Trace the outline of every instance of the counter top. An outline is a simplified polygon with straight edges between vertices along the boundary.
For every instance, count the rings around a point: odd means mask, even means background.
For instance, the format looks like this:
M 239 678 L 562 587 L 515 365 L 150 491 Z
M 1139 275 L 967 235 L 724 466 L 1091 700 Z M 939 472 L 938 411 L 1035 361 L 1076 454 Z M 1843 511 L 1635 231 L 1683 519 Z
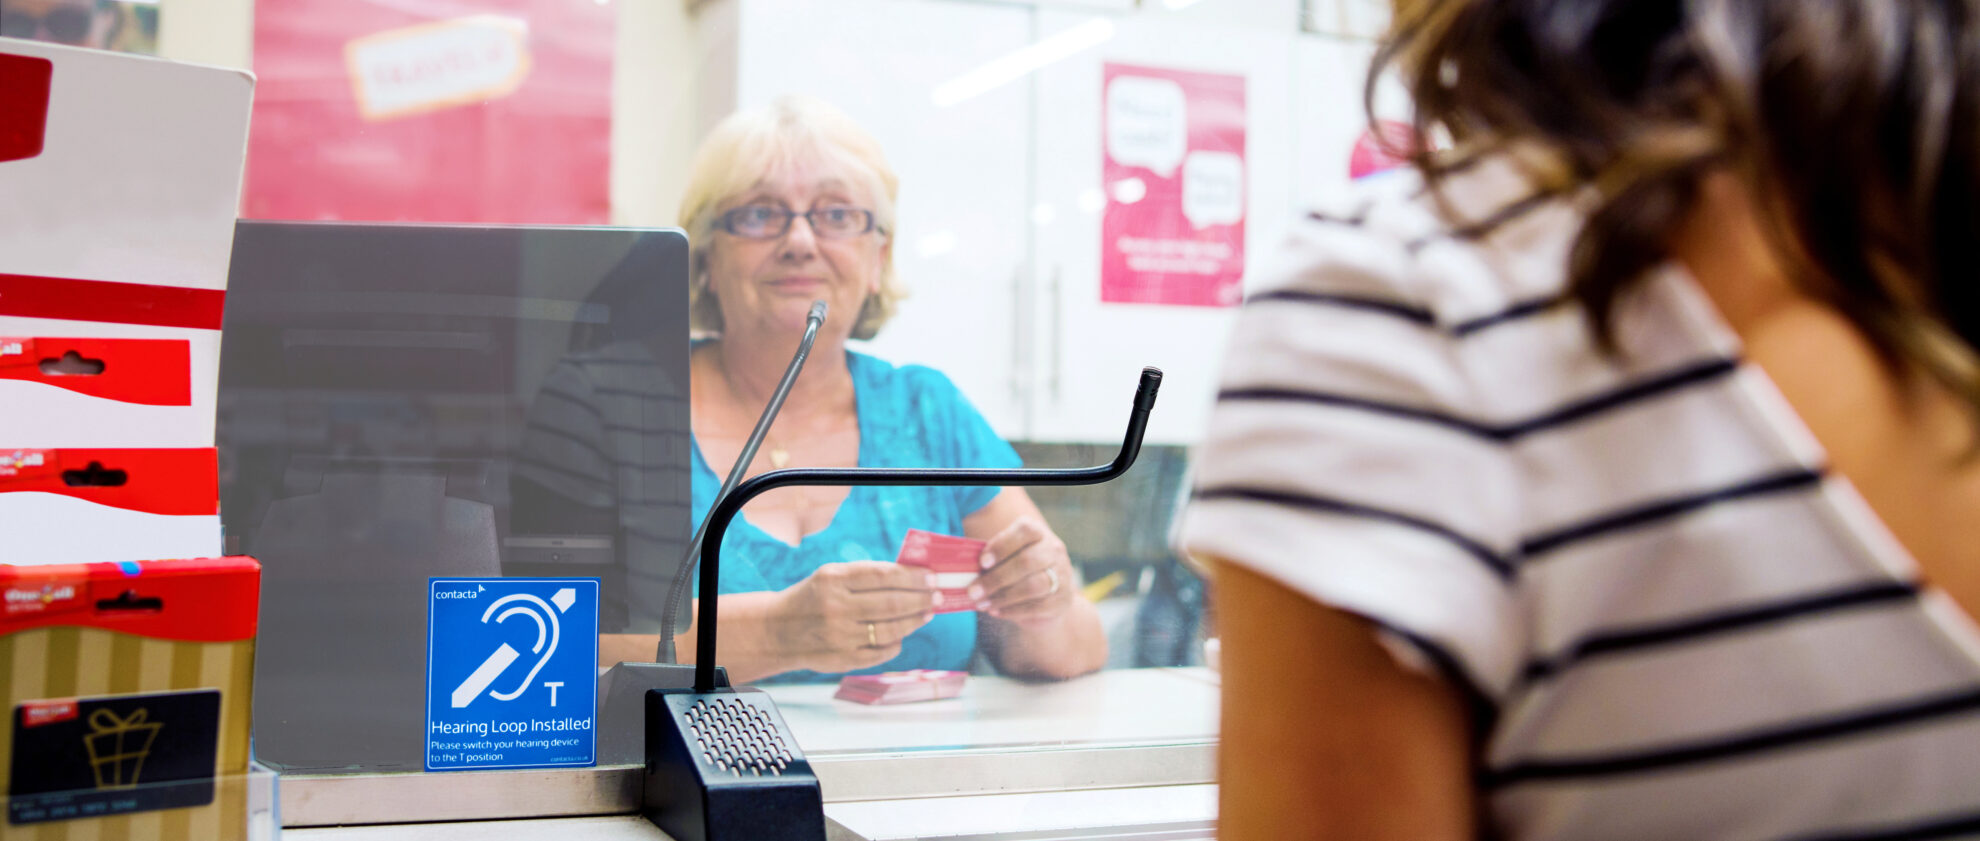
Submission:
M 908 838 L 948 827 L 976 839 L 1062 828 L 1080 837 L 1111 826 L 1126 832 L 1115 837 L 1207 838 L 1214 821 L 1214 786 L 1209 785 L 1218 715 L 1217 674 L 1198 667 L 1107 671 L 1065 682 L 1033 683 L 988 676 L 972 676 L 960 697 L 939 701 L 875 707 L 833 699 L 835 684 L 766 686 L 819 774 L 836 839 Z M 546 788 L 537 771 L 512 773 L 366 775 L 362 778 L 316 777 L 282 781 L 285 820 L 327 824 L 394 813 L 455 822 L 289 829 L 282 835 L 302 841 L 383 841 L 559 838 L 581 841 L 648 841 L 667 837 L 637 815 L 461 821 L 488 811 L 445 814 L 470 785 L 475 803 L 526 802 Z M 571 783 L 601 810 L 637 809 L 637 767 L 571 769 L 570 774 L 604 775 L 625 785 L 598 780 Z M 506 794 L 510 783 L 529 789 Z
M 851 752 L 981 748 L 1010 746 L 1186 743 L 1214 740 L 1217 731 L 1219 689 L 1215 674 L 1203 668 L 1156 668 L 1106 671 L 1063 682 L 1035 683 L 990 676 L 971 676 L 962 694 L 952 699 L 896 705 L 865 705 L 832 698 L 836 684 L 766 686 L 806 754 L 817 756 Z

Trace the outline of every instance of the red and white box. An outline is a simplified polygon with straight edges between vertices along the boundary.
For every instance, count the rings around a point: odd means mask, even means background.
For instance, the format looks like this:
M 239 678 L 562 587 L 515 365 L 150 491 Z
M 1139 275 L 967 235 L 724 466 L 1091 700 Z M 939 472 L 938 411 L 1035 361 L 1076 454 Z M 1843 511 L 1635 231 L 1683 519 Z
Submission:
M 221 543 L 215 451 L 211 448 L 176 449 L 21 449 L 0 451 L 0 524 L 0 564 L 25 565 L 98 563 L 216 556 Z
M 221 326 L 254 79 L 245 72 L 0 37 L 0 346 L 21 345 L 28 362 L 0 360 L 15 375 L 0 376 L 0 448 L 212 448 Z M 62 358 L 27 349 L 101 340 L 150 340 L 156 344 L 98 346 L 105 379 L 134 367 L 151 370 L 183 357 L 185 390 L 162 396 L 81 383 L 95 375 L 39 376 L 42 361 Z
M 67 564 L 217 556 L 221 551 L 214 435 L 224 303 L 254 80 L 244 72 L 0 37 L 0 525 L 0 564 Z
M 140 442 L 194 445 L 212 444 L 213 414 L 210 407 L 195 405 L 192 393 L 191 341 L 180 339 L 85 338 L 0 336 L 0 407 L 23 407 L 15 411 L 0 410 L 0 442 L 45 446 L 83 442 Z

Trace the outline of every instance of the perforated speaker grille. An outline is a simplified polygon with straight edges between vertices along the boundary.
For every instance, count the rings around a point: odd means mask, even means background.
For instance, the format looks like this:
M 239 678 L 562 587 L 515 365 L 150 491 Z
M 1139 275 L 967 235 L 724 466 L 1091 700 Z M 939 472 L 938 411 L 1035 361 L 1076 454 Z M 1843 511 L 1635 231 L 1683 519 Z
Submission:
M 779 776 L 788 768 L 794 758 L 776 721 L 768 712 L 747 701 L 732 697 L 719 697 L 712 700 L 698 699 L 684 713 L 695 748 L 705 764 L 739 775 Z

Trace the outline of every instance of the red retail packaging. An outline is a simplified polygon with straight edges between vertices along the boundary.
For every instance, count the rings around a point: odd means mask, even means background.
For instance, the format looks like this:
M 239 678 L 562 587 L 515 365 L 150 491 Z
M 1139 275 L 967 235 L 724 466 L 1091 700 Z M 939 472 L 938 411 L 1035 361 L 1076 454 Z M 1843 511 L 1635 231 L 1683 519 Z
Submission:
M 0 541 L 0 564 L 69 564 L 218 555 L 221 538 L 215 450 L 208 448 L 156 449 L 105 449 L 0 449 L 0 522 L 9 524 L 5 539 Z
M 101 373 L 60 380 L 35 376 L 0 358 L 0 446 L 45 448 L 200 448 L 213 446 L 221 320 L 240 188 L 253 79 L 244 72 L 0 37 L 0 345 L 21 344 L 22 355 L 41 354 L 27 368 L 39 375 L 43 342 L 165 340 L 168 346 L 100 345 L 91 350 L 76 346 L 77 358 L 101 360 Z M 159 392 L 143 394 L 113 383 L 128 373 L 154 383 Z M 182 372 L 167 374 L 159 369 L 182 360 Z
M 48 400 L 45 392 L 14 388 L 15 383 L 27 383 L 125 403 L 160 406 L 191 406 L 189 343 L 183 340 L 0 337 L 0 405 L 24 405 L 28 400 Z M 29 413 L 0 413 L 0 440 L 8 439 L 8 424 Z
M 11 410 L 0 409 L 0 442 L 17 446 L 47 445 L 63 441 L 97 441 L 100 445 L 129 440 L 139 430 L 192 444 L 205 444 L 212 417 L 209 407 L 193 405 L 190 343 L 183 339 L 121 339 L 0 336 L 0 406 Z
M 249 557 L 186 560 L 0 568 L 0 660 L 15 665 L 0 676 L 8 719 L 0 728 L 0 788 L 9 795 L 0 837 L 23 831 L 45 839 L 113 837 L 177 839 L 243 839 L 253 663 L 260 567 Z
M 250 683 L 259 568 L 251 559 L 221 559 L 214 436 L 220 332 L 253 81 L 245 72 L 0 37 L 0 663 L 0 687 L 10 720 L 0 724 L 0 779 L 7 803 L 0 838 L 26 832 L 47 841 L 72 837 L 234 838 L 243 837 Z M 153 558 L 209 558 L 150 563 Z

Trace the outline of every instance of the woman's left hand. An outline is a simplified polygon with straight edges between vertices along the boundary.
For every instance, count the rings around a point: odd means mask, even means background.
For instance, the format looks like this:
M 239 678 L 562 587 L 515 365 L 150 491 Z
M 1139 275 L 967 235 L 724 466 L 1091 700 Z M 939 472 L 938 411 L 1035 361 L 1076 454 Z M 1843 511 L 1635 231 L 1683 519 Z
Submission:
M 1076 579 L 1065 544 L 1037 518 L 1024 515 L 988 539 L 981 560 L 984 570 L 968 591 L 977 609 L 995 618 L 1028 627 L 1051 624 L 1063 617 L 1079 597 Z

